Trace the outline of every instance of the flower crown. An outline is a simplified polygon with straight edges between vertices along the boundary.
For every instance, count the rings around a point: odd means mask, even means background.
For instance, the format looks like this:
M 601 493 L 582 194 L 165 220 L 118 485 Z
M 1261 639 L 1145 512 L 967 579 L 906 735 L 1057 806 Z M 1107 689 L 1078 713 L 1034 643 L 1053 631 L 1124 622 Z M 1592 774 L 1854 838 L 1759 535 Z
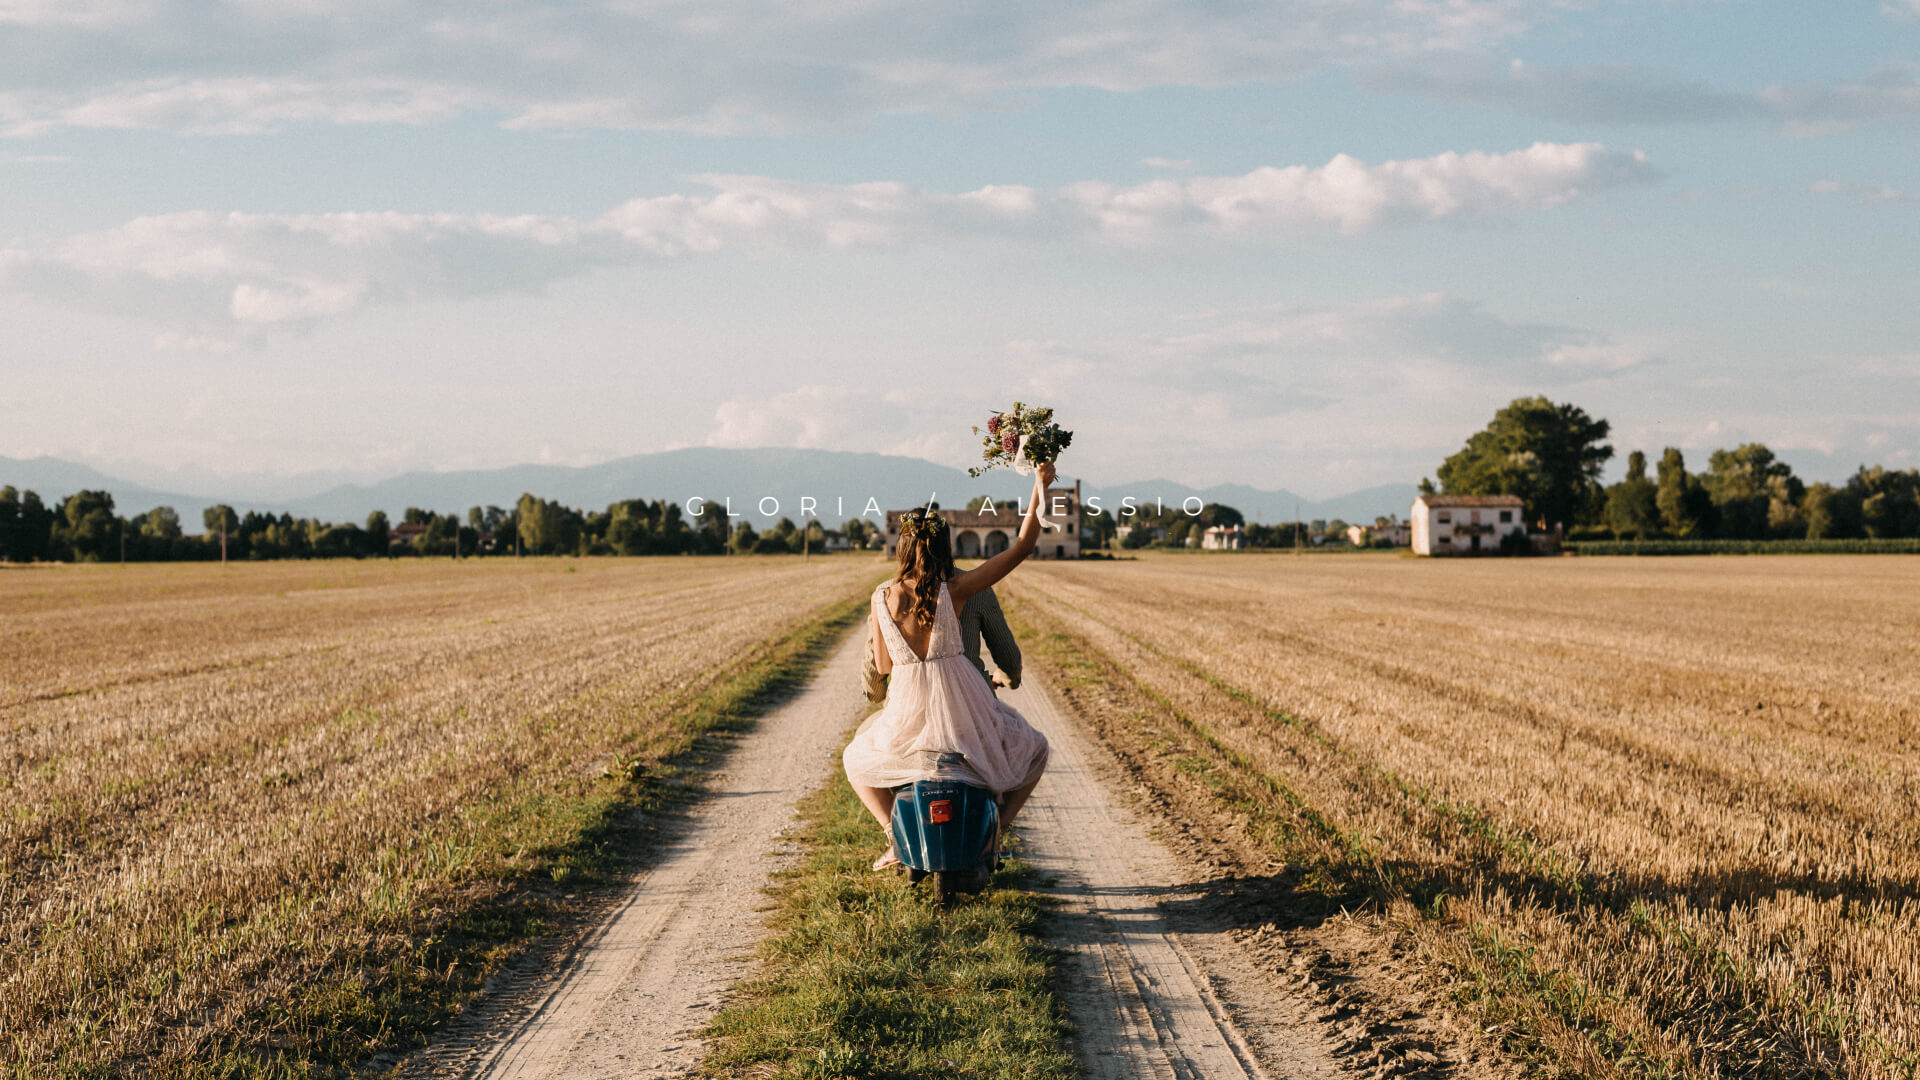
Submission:
M 944 517 L 936 514 L 930 514 L 922 517 L 903 516 L 899 524 L 899 534 L 904 539 L 929 539 L 937 536 L 945 530 L 946 524 Z

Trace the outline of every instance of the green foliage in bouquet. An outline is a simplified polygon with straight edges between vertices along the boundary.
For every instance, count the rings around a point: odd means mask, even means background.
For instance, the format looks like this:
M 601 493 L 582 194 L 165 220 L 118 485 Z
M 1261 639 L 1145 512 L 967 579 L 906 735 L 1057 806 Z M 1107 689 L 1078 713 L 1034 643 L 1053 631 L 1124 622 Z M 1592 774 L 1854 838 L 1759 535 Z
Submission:
M 985 465 L 969 469 L 969 475 L 976 477 L 994 467 L 1004 465 L 1025 472 L 1041 464 L 1054 461 L 1071 443 L 1073 433 L 1053 423 L 1053 409 L 1049 407 L 1029 408 L 1017 400 L 1009 410 L 994 413 L 986 423 L 982 455 Z M 972 429 L 977 434 L 982 432 L 978 426 Z

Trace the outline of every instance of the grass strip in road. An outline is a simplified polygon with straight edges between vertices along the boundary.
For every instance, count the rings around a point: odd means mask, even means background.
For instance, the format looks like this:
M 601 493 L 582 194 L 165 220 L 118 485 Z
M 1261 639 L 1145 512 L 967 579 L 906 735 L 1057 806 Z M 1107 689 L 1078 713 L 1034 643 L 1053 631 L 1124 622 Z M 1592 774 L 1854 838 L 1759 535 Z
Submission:
M 1022 888 L 1033 872 L 1014 859 L 997 875 L 992 888 L 943 912 L 933 906 L 930 886 L 912 887 L 902 875 L 874 873 L 869 866 L 884 842 L 866 810 L 838 771 L 829 785 L 806 800 L 796 838 L 807 850 L 797 868 L 785 874 L 777 887 L 773 934 L 763 946 L 762 974 L 747 983 L 706 1033 L 716 1041 L 704 1065 L 707 1075 L 779 1078 L 954 1078 L 958 1080 L 1068 1080 L 1077 1070 L 1065 1045 L 1066 1011 L 1051 989 L 1057 955 L 1039 940 L 1043 901 Z
M 397 876 L 393 902 L 382 910 L 343 912 L 329 940 L 288 944 L 284 971 L 266 973 L 292 984 L 239 1033 L 190 1063 L 125 1063 L 119 1068 L 23 1067 L 18 1077 L 153 1074 L 210 1079 L 348 1077 L 429 1042 L 438 1026 L 472 999 L 489 976 L 540 938 L 577 932 L 602 898 L 648 859 L 662 834 L 653 822 L 698 800 L 704 775 L 757 719 L 805 683 L 867 606 L 864 597 L 839 604 L 737 659 L 641 730 L 603 777 L 581 777 L 570 785 L 529 784 L 497 793 L 482 805 L 469 806 L 409 850 L 384 853 Z

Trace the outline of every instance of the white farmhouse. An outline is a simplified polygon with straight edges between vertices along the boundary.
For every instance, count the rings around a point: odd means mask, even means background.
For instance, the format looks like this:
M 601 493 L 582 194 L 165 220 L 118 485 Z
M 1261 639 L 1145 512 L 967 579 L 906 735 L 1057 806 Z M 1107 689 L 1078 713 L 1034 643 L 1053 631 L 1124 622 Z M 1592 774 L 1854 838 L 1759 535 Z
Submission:
M 1395 521 L 1370 525 L 1349 525 L 1347 531 L 1348 542 L 1355 547 L 1368 547 L 1380 542 L 1389 546 L 1407 547 L 1411 542 L 1411 528 L 1405 523 Z
M 1221 525 L 1212 526 L 1204 530 L 1200 546 L 1206 550 L 1240 550 L 1247 546 L 1246 534 L 1239 524 L 1230 527 Z
M 1411 510 L 1412 547 L 1415 554 L 1442 556 L 1499 554 L 1507 535 L 1518 533 L 1524 538 L 1526 528 L 1522 513 L 1523 503 L 1519 497 L 1510 495 L 1453 495 L 1435 494 L 1416 497 Z

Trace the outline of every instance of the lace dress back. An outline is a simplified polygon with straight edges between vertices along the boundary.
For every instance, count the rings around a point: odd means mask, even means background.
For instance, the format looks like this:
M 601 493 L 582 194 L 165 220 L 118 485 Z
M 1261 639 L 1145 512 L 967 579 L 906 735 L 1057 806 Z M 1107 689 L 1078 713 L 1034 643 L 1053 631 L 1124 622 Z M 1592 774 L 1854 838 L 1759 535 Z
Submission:
M 887 583 L 875 589 L 870 602 L 893 667 L 885 707 L 865 722 L 842 756 L 850 782 L 865 786 L 891 788 L 920 779 L 960 779 L 999 793 L 1024 786 L 1043 772 L 1048 754 L 1047 740 L 1015 710 L 998 700 L 978 669 L 963 656 L 958 618 L 945 583 L 941 583 L 926 656 L 916 656 L 886 605 Z

